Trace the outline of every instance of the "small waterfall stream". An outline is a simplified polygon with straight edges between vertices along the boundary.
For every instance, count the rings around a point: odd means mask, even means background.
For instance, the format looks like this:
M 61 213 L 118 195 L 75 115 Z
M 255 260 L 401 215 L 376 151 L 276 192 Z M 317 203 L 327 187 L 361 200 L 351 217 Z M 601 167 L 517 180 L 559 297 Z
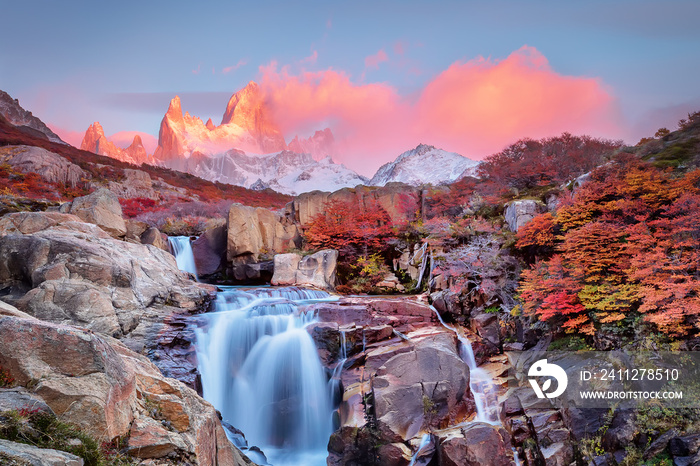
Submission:
M 454 328 L 446 324 L 437 310 L 431 306 L 441 324 L 446 328 L 455 333 L 460 343 L 459 353 L 461 358 L 468 366 L 470 370 L 470 388 L 474 397 L 477 411 L 477 415 L 475 421 L 500 425 L 498 405 L 498 397 L 493 382 L 487 373 L 482 369 L 477 366 L 471 342 Z M 514 465 L 518 466 L 522 465 L 516 449 L 512 447 Z M 414 460 L 420 451 L 420 448 L 414 455 Z
M 498 399 L 493 382 L 485 371 L 477 366 L 472 347 L 471 342 L 454 328 L 446 324 L 436 309 L 431 306 L 441 324 L 449 330 L 455 333 L 460 343 L 459 353 L 461 358 L 467 365 L 470 371 L 470 388 L 474 397 L 477 411 L 476 421 L 494 424 L 500 424 L 498 406 Z
M 221 411 L 224 420 L 239 428 L 245 435 L 249 445 L 261 448 L 272 465 L 325 465 L 327 443 L 332 431 L 332 410 L 331 391 L 314 342 L 305 327 L 316 319 L 312 312 L 304 312 L 303 305 L 308 303 L 335 300 L 325 292 L 295 288 L 265 288 L 247 289 L 228 287 L 216 297 L 215 312 L 201 316 L 205 323 L 196 330 L 196 347 L 205 398 Z M 341 361 L 336 368 L 338 375 L 345 361 Z
M 197 278 L 197 272 L 193 253 L 189 236 L 173 236 L 168 238 L 171 249 L 176 260 L 177 265 L 179 269 L 192 274 Z

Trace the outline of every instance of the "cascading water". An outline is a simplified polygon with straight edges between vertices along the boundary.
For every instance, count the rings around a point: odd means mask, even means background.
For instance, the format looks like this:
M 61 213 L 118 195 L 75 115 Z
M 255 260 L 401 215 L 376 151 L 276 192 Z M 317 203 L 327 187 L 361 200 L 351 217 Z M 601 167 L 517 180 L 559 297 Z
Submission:
M 493 382 L 486 372 L 477 366 L 472 347 L 470 341 L 459 333 L 456 329 L 446 324 L 437 310 L 431 306 L 441 324 L 446 328 L 455 333 L 460 343 L 459 353 L 461 358 L 468 366 L 470 370 L 470 387 L 476 404 L 477 412 L 476 421 L 494 424 L 500 424 L 498 408 L 498 397 Z M 515 466 L 521 466 L 521 462 L 516 449 L 512 448 Z M 418 454 L 420 449 L 414 455 L 414 459 Z
M 300 306 L 307 303 L 334 300 L 325 292 L 295 288 L 261 288 L 248 290 L 230 287 L 217 295 L 215 312 L 202 316 L 203 325 L 196 329 L 196 345 L 204 397 L 220 410 L 224 419 L 243 432 L 249 444 L 260 447 L 273 465 L 325 465 L 327 441 L 332 431 L 332 406 L 329 387 L 315 344 L 305 327 L 315 319 L 312 312 L 305 312 Z
M 459 333 L 456 329 L 446 324 L 436 309 L 431 306 L 441 324 L 446 328 L 455 333 L 460 343 L 459 353 L 462 360 L 466 363 L 470 370 L 470 387 L 475 401 L 477 412 L 476 421 L 485 422 L 496 424 L 500 423 L 498 409 L 498 398 L 493 382 L 485 371 L 477 366 L 472 347 L 470 341 Z
M 179 269 L 193 274 L 197 279 L 197 272 L 193 253 L 189 236 L 174 236 L 168 238 L 171 249 L 176 260 L 177 265 Z
M 332 402 L 335 409 L 341 401 L 339 399 L 335 399 L 340 392 L 340 386 L 342 371 L 347 360 L 346 334 L 344 330 L 339 330 L 340 336 L 340 344 L 339 353 L 340 351 L 339 359 L 332 373 L 328 383 L 330 398 Z
M 426 433 L 421 437 L 421 441 L 416 451 L 413 455 L 408 466 L 414 466 L 418 457 L 418 456 L 425 447 L 430 443 L 431 439 L 431 435 Z

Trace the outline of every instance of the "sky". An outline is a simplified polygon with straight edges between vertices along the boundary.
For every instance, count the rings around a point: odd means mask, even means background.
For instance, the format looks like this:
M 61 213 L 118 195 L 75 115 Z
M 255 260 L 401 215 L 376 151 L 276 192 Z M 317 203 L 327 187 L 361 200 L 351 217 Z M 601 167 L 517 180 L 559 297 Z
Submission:
M 219 124 L 230 96 L 252 80 L 260 84 L 286 141 L 330 126 L 338 145 L 334 159 L 365 175 L 420 143 L 428 143 L 479 160 L 524 137 L 540 138 L 568 132 L 617 139 L 633 144 L 664 126 L 674 130 L 679 119 L 700 108 L 700 27 L 700 1 L 608 1 L 564 2 L 544 1 L 436 2 L 414 1 L 292 2 L 176 1 L 120 2 L 0 1 L 5 20 L 0 31 L 0 88 L 19 100 L 21 105 L 50 125 L 67 141 L 78 145 L 88 125 L 97 120 L 118 145 L 127 146 L 136 131 L 142 134 L 147 150 L 154 150 L 160 123 L 172 97 L 179 94 L 184 111 Z

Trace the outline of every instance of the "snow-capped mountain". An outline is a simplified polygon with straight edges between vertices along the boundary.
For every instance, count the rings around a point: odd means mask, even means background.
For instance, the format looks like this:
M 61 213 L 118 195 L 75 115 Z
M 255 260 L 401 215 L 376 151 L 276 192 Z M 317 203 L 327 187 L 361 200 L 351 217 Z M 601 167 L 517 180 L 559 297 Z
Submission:
M 383 186 L 390 182 L 401 182 L 415 186 L 429 183 L 435 185 L 451 183 L 470 173 L 470 169 L 474 168 L 480 163 L 455 153 L 449 152 L 424 144 L 420 144 L 414 149 L 404 152 L 393 161 L 381 166 L 369 182 L 372 186 Z
M 359 184 L 367 184 L 369 180 L 342 165 L 334 163 L 330 157 L 317 161 L 309 154 L 300 154 L 285 150 L 278 153 L 265 155 L 247 155 L 242 151 L 233 149 L 218 155 L 209 155 L 197 152 L 186 158 L 173 158 L 163 162 L 164 166 L 189 173 L 208 180 L 237 185 L 255 189 L 271 188 L 279 192 L 292 195 L 315 190 L 333 191 L 346 187 L 353 187 Z

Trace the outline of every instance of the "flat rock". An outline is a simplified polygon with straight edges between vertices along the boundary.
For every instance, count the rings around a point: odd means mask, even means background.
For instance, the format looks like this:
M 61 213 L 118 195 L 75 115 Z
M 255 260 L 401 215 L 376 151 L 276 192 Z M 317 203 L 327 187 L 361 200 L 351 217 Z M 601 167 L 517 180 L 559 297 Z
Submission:
M 50 449 L 44 449 L 29 445 L 0 439 L 0 460 L 16 461 L 13 463 L 8 463 L 12 466 L 84 466 L 84 461 L 80 458 L 66 452 Z

